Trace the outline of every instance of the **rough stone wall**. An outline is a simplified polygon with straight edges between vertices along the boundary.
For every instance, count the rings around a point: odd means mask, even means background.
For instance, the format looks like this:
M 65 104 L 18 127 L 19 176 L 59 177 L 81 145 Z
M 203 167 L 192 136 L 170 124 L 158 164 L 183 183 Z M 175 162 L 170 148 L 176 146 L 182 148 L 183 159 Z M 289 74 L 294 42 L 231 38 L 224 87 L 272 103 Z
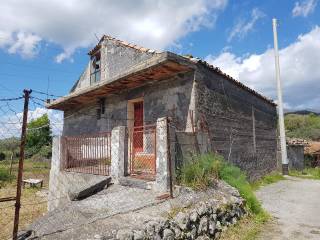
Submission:
M 210 142 L 212 149 L 220 153 L 229 161 L 246 171 L 251 180 L 255 180 L 269 172 L 275 170 L 277 165 L 276 156 L 277 147 L 276 134 L 276 108 L 272 105 L 239 87 L 233 83 L 215 73 L 210 71 L 200 65 L 195 77 L 197 84 L 197 91 L 196 95 L 197 107 L 196 115 L 198 123 L 202 117 L 205 121 L 208 128 L 209 128 Z
M 302 145 L 287 145 L 287 155 L 289 162 L 289 168 L 292 169 L 299 170 L 303 170 L 304 166 L 304 146 Z
M 111 40 L 106 40 L 102 43 L 101 50 L 101 81 L 107 81 L 112 78 L 124 72 L 133 67 L 141 62 L 146 60 L 152 57 L 154 53 L 146 52 L 142 52 L 134 48 L 126 47 Z M 88 63 L 84 71 L 81 75 L 79 79 L 72 88 L 71 91 L 72 92 L 80 90 L 90 86 L 90 56 Z
M 155 53 L 143 52 L 136 49 L 128 47 L 118 44 L 111 40 L 105 40 L 103 44 L 102 59 L 102 75 L 105 80 L 108 81 L 108 79 L 112 78 L 127 71 L 127 70 L 144 61 L 151 58 Z
M 240 196 L 238 191 L 225 184 L 224 192 L 227 196 L 231 190 L 232 194 L 227 197 L 223 197 L 219 200 L 215 199 L 212 197 L 206 200 L 198 201 L 196 204 L 192 204 L 187 207 L 170 210 L 172 211 L 166 214 L 163 213 L 157 218 L 152 219 L 143 223 L 141 228 L 137 227 L 133 229 L 128 228 L 118 230 L 115 237 L 109 236 L 112 239 L 116 239 L 121 240 L 130 239 L 134 240 L 139 239 L 162 239 L 166 240 L 173 239 L 219 239 L 223 230 L 239 221 L 246 213 L 244 200 Z
M 93 104 L 85 106 L 81 106 L 77 109 L 70 110 L 65 112 L 63 135 L 70 135 L 68 136 L 107 131 L 111 131 L 114 126 L 127 126 L 127 116 L 128 100 L 139 98 L 143 98 L 144 104 L 144 118 L 145 124 L 155 124 L 157 119 L 162 117 L 173 116 L 181 125 L 186 124 L 193 85 L 193 74 L 191 71 L 190 73 L 182 74 L 173 78 L 142 87 L 130 90 L 125 90 L 115 95 L 106 96 L 105 101 L 105 114 L 102 114 L 101 119 L 97 119 L 97 112 L 98 104 Z

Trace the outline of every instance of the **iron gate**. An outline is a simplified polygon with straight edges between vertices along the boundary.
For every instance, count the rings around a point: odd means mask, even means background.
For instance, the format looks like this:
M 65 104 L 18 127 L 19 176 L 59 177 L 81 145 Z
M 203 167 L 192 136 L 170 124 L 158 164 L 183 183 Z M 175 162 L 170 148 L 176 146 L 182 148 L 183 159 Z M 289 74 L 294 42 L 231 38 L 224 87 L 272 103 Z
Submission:
M 154 180 L 156 171 L 156 129 L 155 125 L 143 125 L 145 126 L 133 127 L 130 132 L 130 171 L 132 176 L 145 179 Z

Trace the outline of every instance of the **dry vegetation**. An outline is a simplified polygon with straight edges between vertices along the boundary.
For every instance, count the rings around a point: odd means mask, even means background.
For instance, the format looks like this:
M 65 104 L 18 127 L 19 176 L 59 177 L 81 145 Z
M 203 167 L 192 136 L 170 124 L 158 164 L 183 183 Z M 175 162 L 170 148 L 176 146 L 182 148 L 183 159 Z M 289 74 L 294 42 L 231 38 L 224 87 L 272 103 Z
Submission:
M 44 179 L 44 185 L 42 189 L 38 188 L 31 188 L 27 186 L 23 189 L 22 194 L 21 203 L 20 218 L 19 231 L 23 230 L 31 223 L 36 219 L 43 215 L 47 210 L 47 203 L 46 190 L 48 189 L 49 169 L 49 163 L 45 162 L 33 162 L 27 159 L 25 162 L 23 179 L 32 178 Z M 13 224 L 14 212 L 14 201 L 9 202 L 4 202 L 0 203 L 0 239 L 7 239 L 11 237 Z M 15 196 L 16 192 L 16 183 L 17 165 L 16 161 L 13 166 L 13 171 L 14 179 L 5 181 L 1 180 L 0 189 L 0 198 L 7 197 Z M 8 171 L 10 164 L 6 161 L 1 161 L 0 166 L 1 172 L 5 172 Z

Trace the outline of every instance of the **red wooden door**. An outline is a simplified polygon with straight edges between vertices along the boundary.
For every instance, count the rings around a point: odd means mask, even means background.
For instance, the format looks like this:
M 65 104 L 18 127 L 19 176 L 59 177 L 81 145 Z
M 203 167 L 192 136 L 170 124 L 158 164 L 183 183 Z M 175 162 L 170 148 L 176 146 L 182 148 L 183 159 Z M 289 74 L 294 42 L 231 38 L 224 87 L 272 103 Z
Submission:
M 135 102 L 134 105 L 134 123 L 133 140 L 133 144 L 134 152 L 142 152 L 143 150 L 143 103 L 142 101 L 140 102 Z

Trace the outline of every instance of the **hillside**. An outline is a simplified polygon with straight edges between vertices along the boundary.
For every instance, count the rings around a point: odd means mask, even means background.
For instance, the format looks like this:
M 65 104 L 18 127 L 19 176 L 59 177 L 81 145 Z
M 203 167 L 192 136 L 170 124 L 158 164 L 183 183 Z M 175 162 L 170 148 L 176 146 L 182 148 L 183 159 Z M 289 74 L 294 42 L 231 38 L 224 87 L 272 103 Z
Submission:
M 284 114 L 287 115 L 292 114 L 303 115 L 307 115 L 314 114 L 318 116 L 320 116 L 320 113 L 314 111 L 306 110 L 297 110 L 299 111 L 288 112 Z
M 285 115 L 285 121 L 286 131 L 287 137 L 291 137 L 302 138 L 310 140 L 320 141 L 320 116 L 313 113 L 311 113 L 307 115 L 303 114 L 290 113 Z

